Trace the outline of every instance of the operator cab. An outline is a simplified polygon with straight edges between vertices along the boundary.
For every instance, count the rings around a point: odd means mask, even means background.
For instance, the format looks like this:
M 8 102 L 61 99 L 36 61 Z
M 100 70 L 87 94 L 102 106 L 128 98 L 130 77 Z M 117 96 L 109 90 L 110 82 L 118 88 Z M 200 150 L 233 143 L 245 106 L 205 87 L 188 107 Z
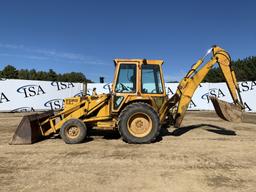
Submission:
M 161 94 L 161 95 L 165 93 L 164 85 L 162 76 L 162 68 L 163 60 L 156 60 L 134 59 L 117 59 L 114 60 L 116 67 L 114 84 L 113 85 L 113 93 L 126 93 L 139 95 L 142 94 Z
M 112 85 L 113 95 L 112 102 L 113 100 L 112 111 L 114 112 L 118 112 L 123 104 L 136 101 L 146 100 L 150 100 L 154 99 L 154 103 L 156 103 L 159 109 L 162 104 L 166 95 L 163 77 L 162 68 L 163 60 L 156 60 L 134 59 L 115 59 L 115 76 L 114 81 Z

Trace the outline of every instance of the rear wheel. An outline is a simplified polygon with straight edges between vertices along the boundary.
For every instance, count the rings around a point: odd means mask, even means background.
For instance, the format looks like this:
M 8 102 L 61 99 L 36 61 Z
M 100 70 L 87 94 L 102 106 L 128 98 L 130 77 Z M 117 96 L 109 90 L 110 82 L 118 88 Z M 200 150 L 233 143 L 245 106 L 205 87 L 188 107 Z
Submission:
M 119 116 L 118 124 L 118 128 L 123 140 L 129 143 L 135 143 L 139 144 L 144 143 L 150 143 L 152 142 L 158 137 L 160 129 L 160 123 L 159 118 L 157 114 L 151 106 L 145 103 L 134 103 L 129 105 L 123 110 Z
M 63 139 L 65 143 L 70 144 L 77 144 L 83 142 L 85 138 L 87 133 L 87 129 L 85 125 L 81 120 L 77 119 L 69 119 L 71 120 L 67 120 L 62 126 L 60 130 L 60 135 L 62 139 Z

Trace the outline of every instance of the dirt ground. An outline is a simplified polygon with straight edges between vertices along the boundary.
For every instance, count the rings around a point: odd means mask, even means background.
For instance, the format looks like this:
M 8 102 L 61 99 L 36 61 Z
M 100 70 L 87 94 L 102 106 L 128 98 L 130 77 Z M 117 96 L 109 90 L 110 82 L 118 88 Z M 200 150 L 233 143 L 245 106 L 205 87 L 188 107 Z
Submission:
M 221 121 L 213 112 L 188 112 L 185 118 L 184 127 L 179 129 L 170 128 L 162 134 L 162 138 L 153 144 L 141 145 L 133 145 L 124 143 L 116 132 L 97 132 L 84 143 L 77 145 L 67 145 L 59 138 L 53 138 L 31 145 L 8 146 L 8 143 L 23 114 L 12 114 L 4 113 L 0 114 L 0 191 L 78 191 L 131 192 L 158 191 L 163 192 L 167 191 L 180 192 L 205 192 L 212 191 L 216 192 L 239 191 L 256 191 L 256 114 L 247 114 L 245 119 L 246 123 L 232 123 Z

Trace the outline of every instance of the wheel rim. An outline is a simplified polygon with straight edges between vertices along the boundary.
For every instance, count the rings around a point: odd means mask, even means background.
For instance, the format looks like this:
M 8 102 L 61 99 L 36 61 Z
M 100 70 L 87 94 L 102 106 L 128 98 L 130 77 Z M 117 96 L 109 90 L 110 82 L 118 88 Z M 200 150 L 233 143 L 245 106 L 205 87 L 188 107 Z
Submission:
M 70 127 L 68 127 L 65 131 L 65 132 L 68 137 L 73 139 L 74 138 L 78 137 L 80 133 L 80 129 L 78 127 L 72 126 Z
M 129 118 L 127 124 L 128 130 L 133 136 L 138 137 L 144 137 L 150 133 L 152 129 L 152 121 L 150 117 L 147 114 L 143 113 L 135 113 Z

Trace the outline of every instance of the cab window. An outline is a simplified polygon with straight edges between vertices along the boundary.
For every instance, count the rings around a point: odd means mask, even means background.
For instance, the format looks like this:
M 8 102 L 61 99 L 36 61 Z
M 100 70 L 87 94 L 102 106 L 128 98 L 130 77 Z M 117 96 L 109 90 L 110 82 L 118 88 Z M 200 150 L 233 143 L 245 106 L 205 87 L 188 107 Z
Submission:
M 147 64 L 149 65 L 142 65 L 142 93 L 153 94 L 159 94 L 163 93 L 163 88 L 161 78 L 160 69 L 159 65 L 153 65 Z
M 115 92 L 120 93 L 135 93 L 136 91 L 136 64 L 120 64 L 120 66 L 117 80 L 115 88 Z

